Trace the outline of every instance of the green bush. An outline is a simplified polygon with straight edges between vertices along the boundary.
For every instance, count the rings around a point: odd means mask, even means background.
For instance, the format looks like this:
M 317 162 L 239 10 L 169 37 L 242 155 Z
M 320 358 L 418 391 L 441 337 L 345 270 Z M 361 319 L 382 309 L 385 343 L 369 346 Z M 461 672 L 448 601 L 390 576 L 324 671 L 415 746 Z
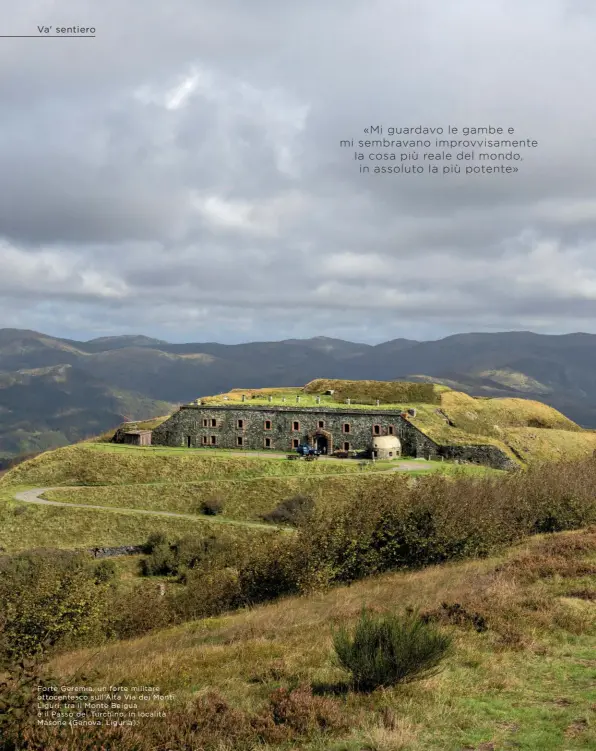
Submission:
M 243 601 L 246 605 L 253 605 L 261 602 L 265 602 L 282 596 L 299 593 L 299 578 L 300 562 L 296 556 L 297 548 L 294 542 L 286 536 L 271 540 L 267 540 L 261 545 L 255 545 L 245 557 L 238 567 L 238 582 Z
M 159 576 L 176 575 L 178 568 L 175 549 L 171 544 L 167 542 L 160 542 L 151 547 L 151 552 L 141 562 L 141 571 L 144 576 Z
M 41 550 L 0 558 L 0 654 L 15 660 L 32 657 L 52 647 L 86 643 L 102 637 L 102 624 L 109 593 L 107 585 L 97 577 L 95 564 L 86 555 L 67 551 Z
M 110 606 L 104 618 L 104 629 L 109 637 L 119 639 L 125 639 L 138 637 L 157 629 L 165 628 L 176 623 L 176 615 L 167 596 L 163 596 L 154 583 L 145 582 L 140 586 L 136 586 L 129 590 L 121 590 L 114 592 L 110 602 Z
M 214 516 L 218 515 L 222 513 L 224 508 L 224 501 L 219 497 L 213 497 L 202 500 L 199 505 L 199 509 L 202 514 L 210 516 Z
M 15 661 L 0 658 L 0 751 L 16 751 L 29 747 L 26 738 L 28 734 L 28 729 L 35 725 L 39 710 L 39 699 L 37 687 L 41 685 L 52 685 L 56 680 L 48 674 L 44 663 L 39 659 L 27 659 Z
M 117 577 L 117 568 L 115 562 L 111 560 L 103 560 L 96 565 L 94 571 L 96 579 L 99 583 L 103 583 L 114 582 Z
M 148 553 L 141 563 L 141 573 L 146 576 L 180 576 L 183 583 L 187 571 L 203 567 L 223 566 L 228 565 L 228 560 L 233 559 L 233 547 L 230 543 L 212 534 L 206 537 L 194 535 L 187 536 L 175 542 L 169 542 L 162 536 L 153 536 L 144 547 Z
M 333 636 L 336 661 L 343 668 L 351 673 L 354 685 L 358 690 L 369 691 L 381 687 L 414 681 L 429 677 L 439 672 L 441 662 L 451 651 L 452 639 L 424 621 L 416 613 L 408 612 L 404 616 L 389 615 L 373 615 L 364 608 L 352 634 L 343 626 Z
M 261 517 L 266 521 L 278 524 L 288 524 L 293 526 L 297 526 L 307 521 L 314 511 L 315 504 L 312 498 L 299 494 L 281 501 L 276 508 Z
M 156 547 L 160 545 L 167 544 L 168 542 L 166 535 L 160 532 L 153 532 L 149 537 L 143 547 L 143 552 L 147 554 L 151 554 Z
M 231 567 L 209 571 L 189 571 L 185 580 L 186 586 L 177 592 L 172 602 L 178 617 L 183 621 L 216 616 L 224 612 L 233 610 L 244 604 L 237 571 Z

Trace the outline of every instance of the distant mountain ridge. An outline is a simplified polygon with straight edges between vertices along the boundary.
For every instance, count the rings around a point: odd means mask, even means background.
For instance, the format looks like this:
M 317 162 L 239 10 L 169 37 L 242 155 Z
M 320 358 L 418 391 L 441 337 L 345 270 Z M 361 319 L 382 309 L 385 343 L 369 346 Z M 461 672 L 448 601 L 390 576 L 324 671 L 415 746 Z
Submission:
M 312 338 L 238 344 L 221 344 L 214 342 L 173 344 L 142 335 L 99 337 L 85 342 L 56 337 L 29 330 L 0 329 L 0 456 L 31 451 L 55 439 L 59 445 L 111 428 L 126 418 L 141 419 L 166 412 L 176 404 L 237 387 L 296 386 L 318 378 L 365 380 L 432 380 L 476 396 L 518 396 L 540 400 L 556 408 L 582 426 L 596 428 L 596 335 L 581 333 L 558 335 L 543 335 L 530 332 L 460 333 L 435 341 L 419 341 L 400 338 L 375 345 L 357 343 L 321 336 Z

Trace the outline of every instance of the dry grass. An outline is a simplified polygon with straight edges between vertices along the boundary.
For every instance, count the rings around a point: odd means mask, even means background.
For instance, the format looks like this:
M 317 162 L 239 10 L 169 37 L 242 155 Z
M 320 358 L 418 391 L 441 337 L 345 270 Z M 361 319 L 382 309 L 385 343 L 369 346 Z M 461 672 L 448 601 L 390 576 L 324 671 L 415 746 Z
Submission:
M 538 461 L 556 461 L 580 459 L 587 456 L 591 456 L 596 448 L 596 433 L 588 431 L 575 432 L 559 429 L 538 429 L 531 427 L 508 428 L 505 441 L 528 464 Z
M 596 529 L 537 538 L 515 548 L 501 558 L 439 566 L 416 572 L 386 575 L 323 593 L 285 600 L 222 617 L 194 622 L 140 639 L 103 647 L 95 652 L 83 650 L 57 658 L 53 667 L 63 676 L 73 673 L 83 661 L 97 684 L 107 681 L 160 686 L 162 692 L 174 692 L 182 704 L 210 690 L 225 698 L 226 704 L 252 716 L 260 713 L 271 692 L 282 687 L 312 685 L 315 694 L 332 698 L 328 708 L 334 718 L 330 732 L 338 739 L 335 747 L 313 726 L 305 736 L 293 736 L 300 748 L 454 751 L 494 741 L 496 749 L 514 734 L 523 749 L 587 748 L 594 732 L 588 727 L 576 728 L 578 741 L 588 745 L 562 746 L 565 730 L 590 706 L 590 662 L 583 659 L 596 632 L 592 602 L 581 602 L 579 607 L 557 593 L 558 576 L 575 587 L 596 554 Z M 456 635 L 457 653 L 443 674 L 408 688 L 383 690 L 367 698 L 344 690 L 345 678 L 330 662 L 331 626 L 356 620 L 363 604 L 380 611 L 414 607 L 437 619 Z M 488 627 L 479 633 L 470 622 L 450 622 L 439 617 L 443 603 L 459 603 L 467 612 L 483 613 Z M 564 693 L 568 702 L 553 712 L 549 705 Z M 344 722 L 351 722 L 351 731 L 341 729 Z M 271 741 L 271 748 L 282 747 Z

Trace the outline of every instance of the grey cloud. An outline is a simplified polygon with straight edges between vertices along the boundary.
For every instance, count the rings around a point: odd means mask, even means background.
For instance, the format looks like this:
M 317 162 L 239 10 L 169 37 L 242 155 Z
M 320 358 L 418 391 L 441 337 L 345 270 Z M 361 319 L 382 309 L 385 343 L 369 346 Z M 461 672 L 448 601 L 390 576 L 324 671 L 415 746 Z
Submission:
M 0 95 L 4 104 L 0 131 L 0 295 L 6 302 L 2 325 L 42 328 L 68 337 L 136 331 L 180 341 L 191 338 L 237 340 L 325 334 L 377 341 L 395 336 L 430 337 L 471 329 L 592 330 L 596 303 L 596 194 L 593 78 L 596 16 L 590 4 L 557 0 L 438 1 L 293 3 L 177 0 L 159 2 L 60 0 L 50 5 L 25 0 L 3 13 L 3 25 L 16 33 L 27 33 L 39 23 L 96 25 L 96 40 L 0 40 Z M 516 176 L 380 176 L 359 174 L 350 149 L 339 148 L 339 139 L 358 138 L 366 126 L 500 124 L 541 142 Z

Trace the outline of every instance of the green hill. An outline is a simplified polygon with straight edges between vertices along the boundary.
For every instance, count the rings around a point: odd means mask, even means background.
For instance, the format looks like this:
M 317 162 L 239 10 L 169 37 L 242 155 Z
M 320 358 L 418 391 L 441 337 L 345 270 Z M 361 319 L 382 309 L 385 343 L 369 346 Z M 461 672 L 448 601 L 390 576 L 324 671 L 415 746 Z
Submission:
M 110 387 L 89 373 L 70 365 L 55 365 L 41 368 L 26 369 L 14 372 L 0 372 L 0 458 L 32 453 L 67 445 L 100 433 L 126 419 L 145 418 L 172 410 L 175 405 L 147 397 L 140 394 Z

